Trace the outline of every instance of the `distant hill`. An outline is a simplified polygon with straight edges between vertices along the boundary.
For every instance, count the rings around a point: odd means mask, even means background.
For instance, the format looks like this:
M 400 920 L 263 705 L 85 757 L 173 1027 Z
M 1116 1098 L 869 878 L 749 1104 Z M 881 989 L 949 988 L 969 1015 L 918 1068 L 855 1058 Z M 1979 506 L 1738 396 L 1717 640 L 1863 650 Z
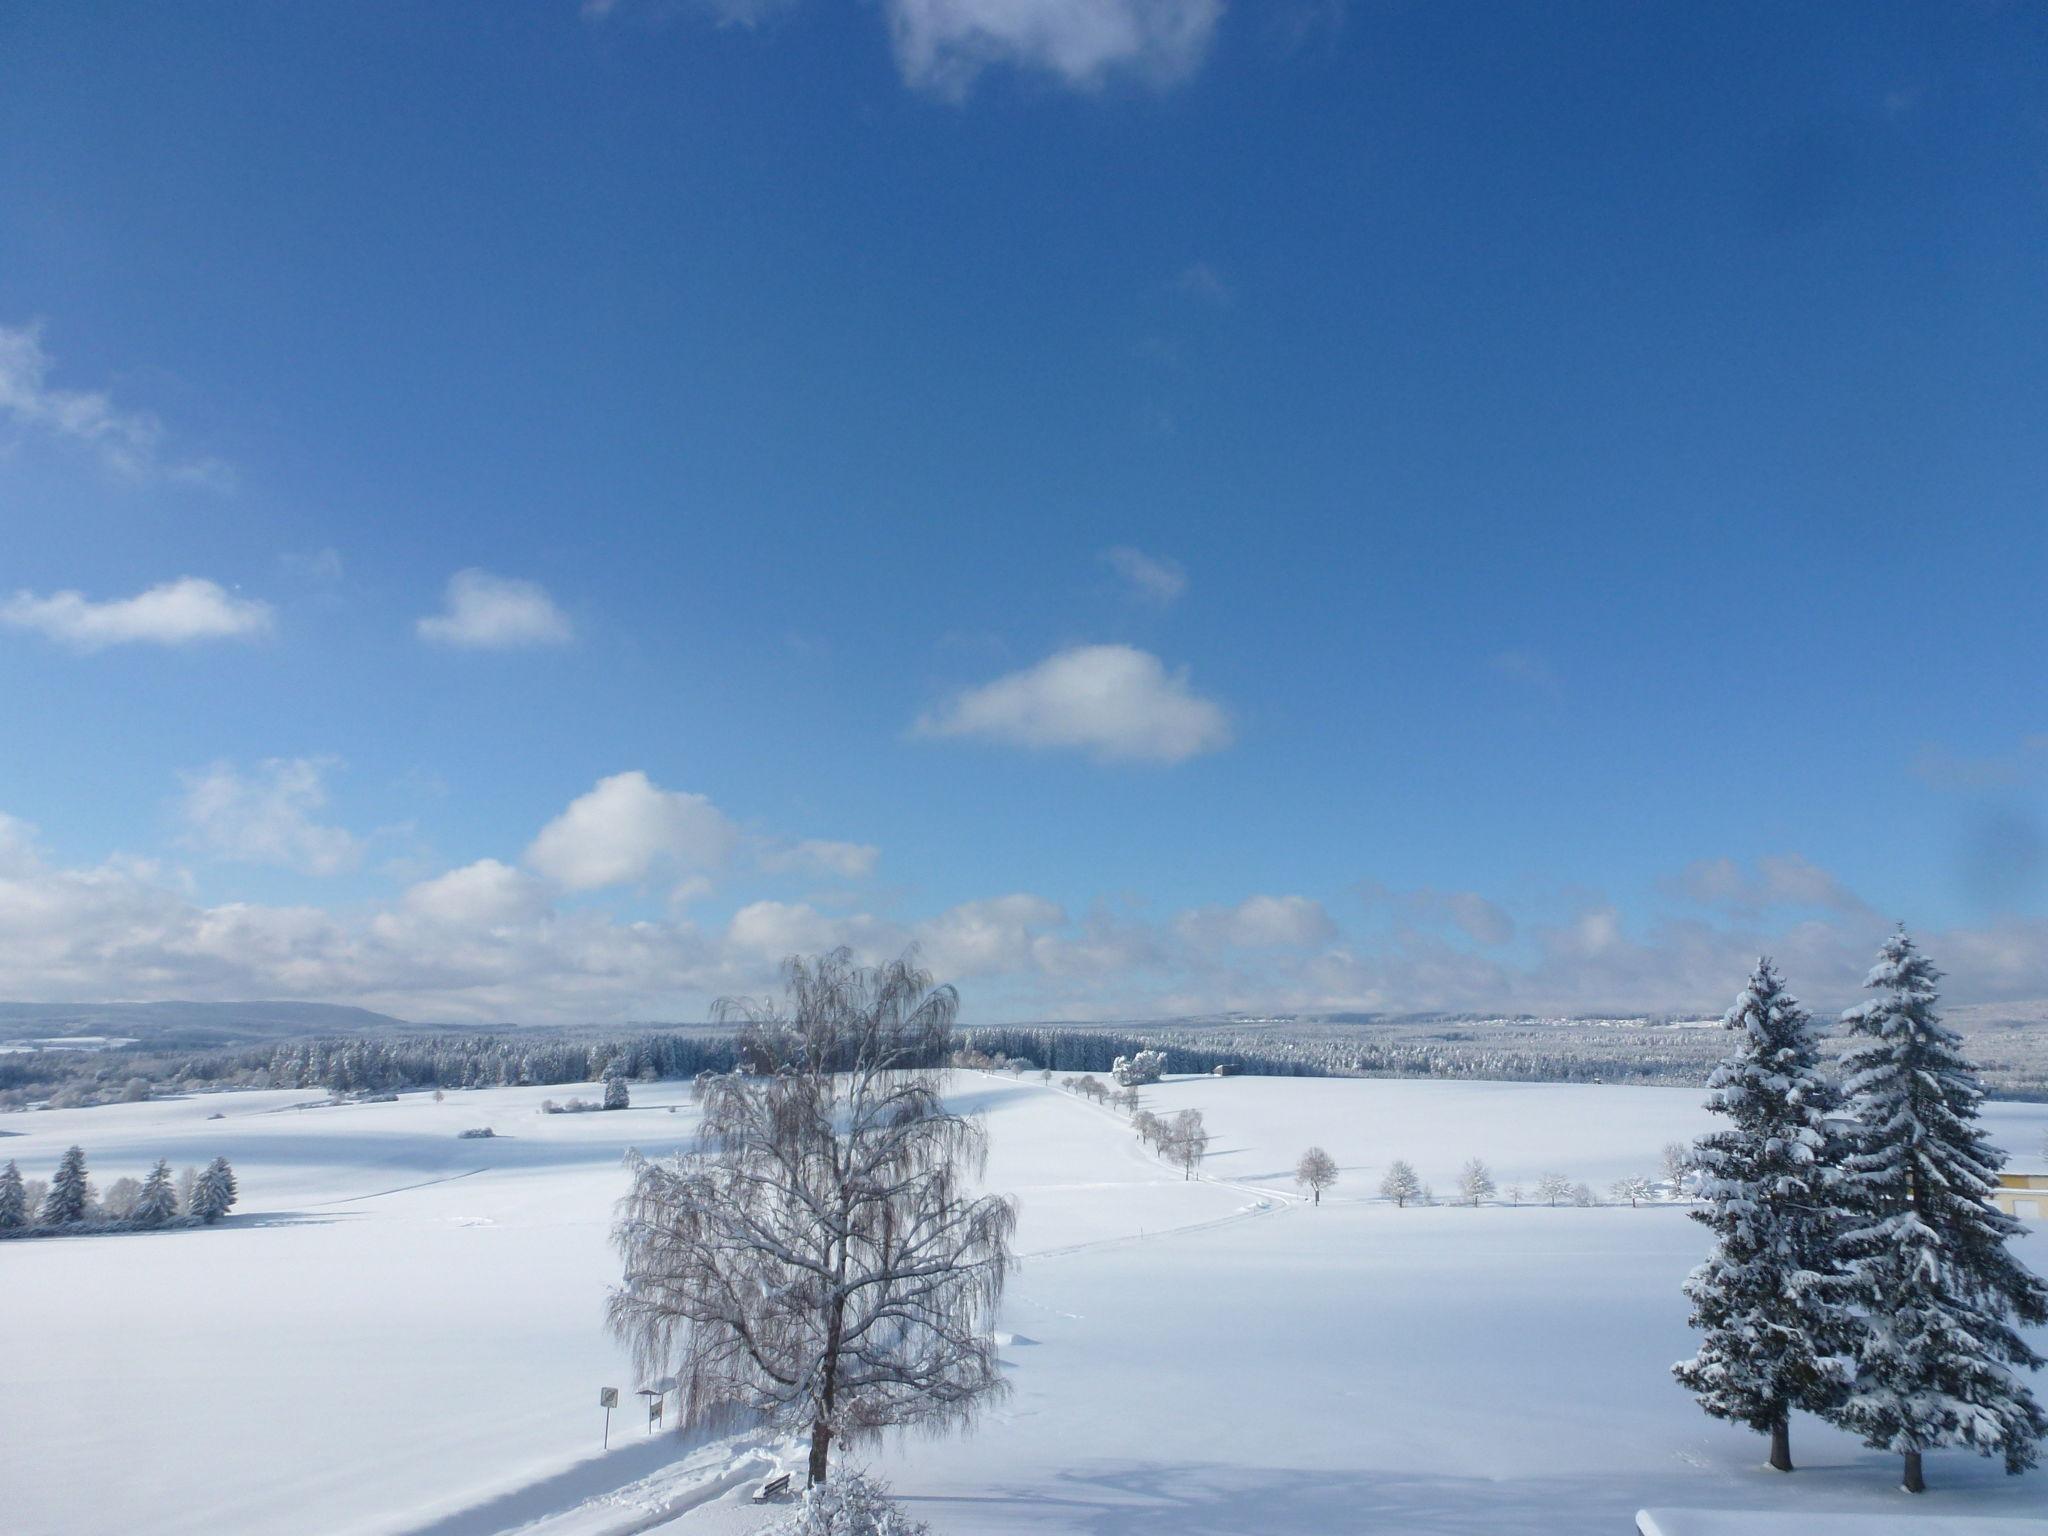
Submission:
M 149 1047 L 207 1049 L 306 1035 L 365 1035 L 419 1032 L 420 1025 L 362 1008 L 309 1002 L 271 1001 L 213 1003 L 180 1001 L 56 1004 L 0 1002 L 0 1042 L 81 1037 L 117 1037 L 136 1040 Z

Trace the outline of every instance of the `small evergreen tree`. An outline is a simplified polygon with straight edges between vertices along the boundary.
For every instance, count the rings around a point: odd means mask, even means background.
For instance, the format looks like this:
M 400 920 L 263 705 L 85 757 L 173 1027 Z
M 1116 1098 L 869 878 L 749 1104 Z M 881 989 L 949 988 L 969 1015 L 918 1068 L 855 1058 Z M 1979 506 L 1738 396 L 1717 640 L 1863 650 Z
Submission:
M 606 1110 L 618 1110 L 628 1108 L 630 1101 L 626 1075 L 623 1063 L 615 1059 L 605 1070 L 603 1078 L 604 1097 L 602 1106 Z
M 197 1179 L 187 1206 L 188 1214 L 207 1224 L 217 1223 L 235 1203 L 238 1193 L 232 1169 L 224 1155 L 215 1159 Z
M 1700 1139 L 1693 1154 L 1705 1207 L 1689 1213 L 1717 1234 L 1714 1249 L 1683 1285 L 1701 1341 L 1695 1357 L 1672 1367 L 1675 1376 L 1709 1414 L 1771 1435 L 1770 1466 L 1790 1472 L 1789 1417 L 1794 1407 L 1825 1413 L 1834 1406 L 1844 1381 L 1838 1357 L 1843 1344 L 1843 1319 L 1836 1302 L 1832 1220 L 1837 1147 L 1829 1125 L 1836 1097 L 1819 1069 L 1818 1042 L 1810 1016 L 1789 992 L 1768 959 L 1762 959 L 1723 1022 L 1737 1037 L 1735 1048 L 1711 1073 L 1706 1108 L 1731 1124 Z
M 51 1226 L 71 1224 L 83 1221 L 90 1209 L 92 1194 L 86 1171 L 85 1156 L 81 1147 L 74 1145 L 64 1153 L 44 1201 L 42 1223 Z
M 1888 940 L 1865 985 L 1879 995 L 1843 1015 L 1858 1042 L 1843 1059 L 1851 1122 L 1843 1168 L 1849 1213 L 1837 1244 L 1851 1277 L 1849 1289 L 1862 1314 L 1855 1341 L 1855 1378 L 1835 1418 L 1872 1447 L 1901 1453 L 1905 1490 L 1923 1491 L 1921 1456 L 1927 1450 L 1958 1444 L 2003 1457 L 2008 1473 L 2034 1465 L 2048 1421 L 2017 1373 L 2043 1364 L 2009 1322 L 2048 1323 L 2048 1288 L 2012 1255 L 2005 1243 L 2021 1227 L 1988 1201 L 2006 1157 L 1976 1127 L 1983 1091 L 1958 1037 L 1935 1013 L 1937 971 L 1902 930 Z
M 0 1230 L 19 1229 L 28 1226 L 29 1216 L 25 1185 L 16 1163 L 10 1159 L 4 1171 L 0 1171 Z
M 1408 1202 L 1419 1198 L 1422 1193 L 1422 1186 L 1412 1166 L 1403 1160 L 1395 1159 L 1389 1165 L 1379 1187 L 1382 1197 L 1395 1200 L 1397 1207 L 1404 1208 Z
M 150 1227 L 160 1227 L 175 1219 L 177 1212 L 176 1190 L 168 1161 L 160 1160 L 144 1182 L 139 1196 L 132 1210 L 132 1219 L 139 1224 Z

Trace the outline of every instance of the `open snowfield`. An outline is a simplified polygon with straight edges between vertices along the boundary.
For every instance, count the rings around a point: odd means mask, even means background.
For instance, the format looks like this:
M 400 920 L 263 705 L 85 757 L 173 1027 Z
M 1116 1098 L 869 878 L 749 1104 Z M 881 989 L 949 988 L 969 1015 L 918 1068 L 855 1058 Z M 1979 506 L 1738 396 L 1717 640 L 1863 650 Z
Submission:
M 1177 1080 L 1145 1091 L 1154 1113 L 1201 1107 L 1213 1137 L 1205 1178 L 1189 1184 L 1140 1150 L 1122 1118 L 1029 1080 L 959 1075 L 953 1098 L 988 1115 L 992 1185 L 1020 1197 L 1019 1269 L 1001 1319 L 1013 1392 L 968 1438 L 891 1445 L 867 1456 L 939 1533 L 1020 1533 L 1627 1532 L 1638 1506 L 1859 1517 L 1865 1529 L 1933 1529 L 1937 1517 L 1990 1516 L 2011 1536 L 2048 1529 L 2048 1475 L 2007 1479 L 1995 1465 L 1953 1452 L 1932 1456 L 1924 1499 L 1893 1492 L 1895 1463 L 1807 1419 L 1794 1426 L 1795 1477 L 1762 1471 L 1762 1440 L 1706 1419 L 1666 1374 L 1691 1345 L 1678 1286 L 1708 1236 L 1676 1207 L 1393 1209 L 1373 1193 L 1387 1160 L 1405 1156 L 1446 1197 L 1465 1158 L 1485 1157 L 1504 1191 L 1554 1169 L 1602 1190 L 1619 1175 L 1654 1172 L 1658 1147 L 1706 1128 L 1697 1089 L 1254 1078 Z M 318 1532 L 482 1536 L 527 1526 L 559 1536 L 747 1531 L 764 1517 L 743 1500 L 773 1448 L 642 1435 L 629 1371 L 600 1321 L 617 1265 L 606 1236 L 628 1144 L 659 1153 L 687 1139 L 694 1123 L 684 1084 L 639 1085 L 627 1112 L 543 1117 L 538 1103 L 579 1089 L 514 1089 L 305 1110 L 310 1093 L 264 1092 L 4 1117 L 0 1155 L 45 1178 L 68 1143 L 85 1146 L 97 1181 L 230 1156 L 243 1200 L 223 1229 L 0 1244 L 0 1478 L 12 1536 Z M 2048 1106 L 1998 1104 L 1987 1115 L 1995 1138 L 2031 1160 L 2048 1125 Z M 1333 1153 L 1343 1181 L 1312 1210 L 1292 1190 L 1293 1159 L 1311 1142 Z M 609 1455 L 598 1453 L 602 1385 L 623 1388 Z M 2031 1234 L 2022 1256 L 2048 1271 L 2048 1237 Z

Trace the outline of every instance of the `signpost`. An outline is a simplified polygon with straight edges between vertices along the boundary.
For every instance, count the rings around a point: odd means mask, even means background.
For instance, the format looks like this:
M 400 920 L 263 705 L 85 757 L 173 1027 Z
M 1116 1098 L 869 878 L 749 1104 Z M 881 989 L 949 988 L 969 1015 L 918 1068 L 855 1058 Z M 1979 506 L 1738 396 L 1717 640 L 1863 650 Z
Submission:
M 605 1411 L 605 1419 L 603 1449 L 608 1449 L 609 1414 L 617 1406 L 619 1393 L 617 1387 L 602 1387 L 600 1391 L 600 1405 Z

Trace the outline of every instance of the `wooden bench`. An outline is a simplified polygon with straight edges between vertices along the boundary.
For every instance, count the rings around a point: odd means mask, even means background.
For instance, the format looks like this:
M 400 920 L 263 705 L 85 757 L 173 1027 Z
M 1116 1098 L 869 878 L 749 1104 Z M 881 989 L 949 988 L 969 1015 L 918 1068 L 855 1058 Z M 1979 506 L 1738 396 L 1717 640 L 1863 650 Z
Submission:
M 752 1496 L 752 1502 L 761 1503 L 789 1493 L 792 1475 L 788 1472 L 779 1472 L 762 1483 Z

